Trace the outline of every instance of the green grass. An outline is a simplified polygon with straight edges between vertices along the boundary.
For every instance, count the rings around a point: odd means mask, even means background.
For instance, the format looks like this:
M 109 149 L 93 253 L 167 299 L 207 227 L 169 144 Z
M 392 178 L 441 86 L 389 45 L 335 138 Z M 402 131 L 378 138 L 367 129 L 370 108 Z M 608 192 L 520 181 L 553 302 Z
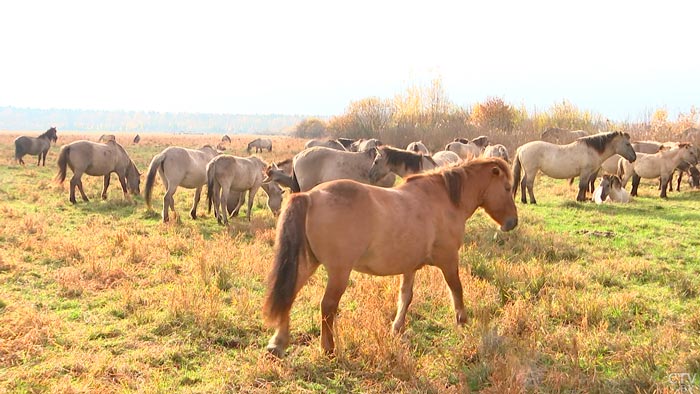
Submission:
M 250 223 L 240 216 L 228 227 L 218 225 L 200 202 L 200 217 L 193 221 L 188 215 L 193 191 L 180 189 L 175 196 L 181 221 L 163 224 L 159 213 L 163 189 L 157 181 L 153 211 L 147 211 L 141 197 L 125 200 L 114 179 L 107 201 L 100 201 L 101 178 L 83 178 L 90 203 L 69 204 L 67 188 L 54 185 L 56 147 L 51 150 L 48 167 L 18 166 L 5 159 L 0 160 L 0 392 L 399 392 L 422 393 L 465 392 L 645 392 L 673 390 L 667 377 L 670 372 L 700 373 L 700 255 L 696 251 L 700 238 L 700 192 L 687 190 L 659 200 L 651 182 L 641 185 L 641 196 L 628 205 L 599 205 L 573 202 L 576 192 L 564 182 L 541 177 L 536 183 L 537 206 L 518 204 L 520 223 L 516 230 L 502 234 L 482 211 L 468 221 L 460 256 L 462 282 L 470 320 L 462 328 L 455 325 L 449 294 L 439 271 L 428 267 L 419 272 L 405 332 L 400 338 L 389 335 L 399 285 L 397 277 L 379 278 L 355 273 L 343 298 L 337 325 L 338 355 L 329 359 L 319 350 L 319 305 L 326 277 L 322 268 L 302 291 L 292 310 L 292 342 L 286 359 L 273 359 L 263 351 L 272 331 L 262 323 L 261 307 L 273 251 L 275 219 L 259 197 Z M 143 173 L 153 155 L 167 145 L 165 140 L 127 148 Z M 290 155 L 301 141 L 276 154 L 276 160 Z M 9 142 L 2 140 L 1 157 L 11 158 Z M 191 140 L 190 147 L 207 141 Z

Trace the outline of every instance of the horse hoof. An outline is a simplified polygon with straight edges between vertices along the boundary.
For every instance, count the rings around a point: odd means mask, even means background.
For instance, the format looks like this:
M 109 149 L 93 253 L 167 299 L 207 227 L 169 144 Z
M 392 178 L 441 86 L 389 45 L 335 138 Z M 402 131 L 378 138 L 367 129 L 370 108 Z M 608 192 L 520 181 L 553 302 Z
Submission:
M 285 355 L 285 350 L 281 348 L 276 346 L 270 345 L 268 345 L 266 349 L 268 353 L 276 357 L 282 359 Z

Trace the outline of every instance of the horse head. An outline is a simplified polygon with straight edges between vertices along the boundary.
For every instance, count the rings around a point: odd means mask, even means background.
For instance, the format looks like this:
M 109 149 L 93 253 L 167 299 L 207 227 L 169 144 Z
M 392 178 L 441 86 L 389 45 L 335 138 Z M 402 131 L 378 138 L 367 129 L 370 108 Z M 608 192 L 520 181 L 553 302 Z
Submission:
M 127 185 L 129 192 L 133 195 L 140 195 L 140 181 L 141 175 L 132 160 L 127 170 L 126 176 L 127 180 Z
M 484 190 L 482 191 L 480 205 L 492 219 L 502 226 L 499 228 L 503 231 L 509 231 L 516 227 L 518 223 L 518 216 L 517 209 L 512 194 L 512 176 L 508 165 L 503 159 L 497 158 L 490 158 L 488 159 L 479 160 L 479 165 L 482 166 L 479 182 L 488 182 Z
M 628 133 L 618 132 L 611 133 L 612 138 L 608 141 L 612 145 L 614 149 L 614 153 L 616 153 L 628 160 L 630 162 L 634 162 L 636 159 L 636 154 L 634 150 L 630 141 L 630 136 Z M 590 138 L 589 136 L 584 138 Z

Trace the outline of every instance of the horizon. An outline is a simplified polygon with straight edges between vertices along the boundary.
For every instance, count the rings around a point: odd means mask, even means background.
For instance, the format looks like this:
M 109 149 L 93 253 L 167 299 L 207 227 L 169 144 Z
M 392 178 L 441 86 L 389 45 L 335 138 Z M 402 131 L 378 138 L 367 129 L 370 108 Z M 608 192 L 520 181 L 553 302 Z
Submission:
M 469 5 L 439 1 L 426 5 L 409 5 L 398 2 L 358 2 L 349 7 L 310 0 L 297 3 L 234 4 L 207 0 L 195 6 L 156 1 L 147 3 L 127 1 L 116 4 L 100 4 L 87 1 L 50 2 L 36 1 L 0 5 L 8 22 L 0 25 L 0 34 L 15 39 L 7 41 L 7 59 L 0 74 L 0 105 L 18 108 L 205 114 L 334 116 L 343 114 L 351 103 L 371 96 L 389 100 L 413 87 L 426 86 L 435 79 L 441 80 L 446 97 L 455 105 L 466 108 L 495 96 L 514 106 L 524 106 L 528 112 L 543 111 L 564 100 L 584 110 L 618 122 L 642 120 L 657 109 L 667 109 L 670 120 L 698 105 L 697 93 L 700 89 L 700 55 L 694 50 L 694 18 L 684 2 L 651 3 L 591 1 L 584 6 L 542 0 L 525 4 L 510 1 Z

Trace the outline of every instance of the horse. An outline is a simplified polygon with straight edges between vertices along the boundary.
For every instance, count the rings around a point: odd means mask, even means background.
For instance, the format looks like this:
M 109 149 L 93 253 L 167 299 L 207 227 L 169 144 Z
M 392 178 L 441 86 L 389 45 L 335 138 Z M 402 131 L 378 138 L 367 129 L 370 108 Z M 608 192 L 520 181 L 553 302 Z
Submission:
M 43 160 L 43 166 L 45 166 L 45 160 L 52 140 L 55 144 L 57 141 L 57 131 L 55 127 L 52 127 L 37 137 L 22 136 L 18 137 L 14 140 L 15 150 L 15 158 L 19 164 L 24 165 L 23 156 L 28 154 L 31 155 L 38 155 L 38 161 L 37 166 L 42 165 L 42 158 Z
M 127 189 L 132 194 L 137 196 L 140 192 L 140 174 L 134 163 L 122 146 L 114 141 L 109 141 L 105 143 L 99 143 L 83 140 L 79 140 L 63 146 L 59 152 L 58 163 L 59 169 L 55 179 L 62 184 L 66 177 L 68 166 L 73 172 L 73 176 L 70 181 L 69 199 L 71 203 L 76 204 L 75 189 L 77 187 L 84 201 L 89 201 L 83 189 L 81 178 L 83 174 L 94 176 L 105 176 L 101 195 L 102 199 L 107 199 L 107 192 L 112 171 L 117 174 L 125 199 L 127 195 Z
M 617 131 L 613 132 L 601 133 L 586 137 L 582 137 L 569 144 L 559 145 L 543 141 L 531 141 L 521 146 L 516 150 L 513 169 L 513 196 L 516 196 L 518 185 L 521 181 L 521 172 L 523 172 L 522 181 L 522 203 L 527 203 L 526 188 L 529 193 L 531 203 L 536 204 L 533 190 L 535 177 L 539 171 L 550 177 L 557 179 L 568 179 L 579 176 L 579 192 L 577 196 L 577 201 L 585 201 L 590 181 L 596 174 L 602 163 L 609 157 L 616 153 L 631 161 L 635 161 L 636 155 L 631 145 L 629 134 Z
M 507 148 L 501 144 L 494 145 L 488 145 L 484 150 L 482 156 L 485 157 L 499 157 L 510 163 L 510 160 Z
M 258 138 L 248 143 L 246 150 L 248 154 L 252 152 L 251 151 L 254 147 L 256 153 L 262 153 L 263 149 L 267 149 L 268 153 L 272 151 L 272 140 L 265 138 Z
M 577 130 L 571 131 L 565 130 L 558 128 L 549 128 L 541 134 L 541 140 L 544 141 L 560 145 L 565 145 L 573 142 L 579 138 L 586 137 L 590 134 L 583 130 Z
M 482 148 L 474 143 L 469 141 L 465 143 L 458 141 L 454 141 L 447 144 L 444 150 L 455 152 L 462 160 L 468 161 L 481 156 L 482 152 Z
M 438 167 L 437 163 L 429 156 L 407 150 L 403 150 L 384 145 L 378 149 L 369 172 L 369 179 L 371 184 L 376 184 L 380 180 L 392 172 L 404 178 L 410 175 L 415 174 Z
M 221 139 L 220 142 L 225 143 L 231 143 L 231 138 L 226 134 L 224 134 Z
M 116 136 L 112 134 L 104 134 L 99 137 L 98 142 L 105 142 L 112 141 L 116 141 Z
M 670 177 L 668 184 L 668 191 L 673 191 L 673 179 L 675 172 L 678 172 L 678 177 L 677 182 L 676 191 L 680 191 L 680 187 L 682 179 L 684 173 L 688 174 L 688 178 L 689 182 L 691 188 L 696 188 L 700 182 L 699 175 L 698 171 L 694 164 L 682 161 L 674 170 Z M 691 149 L 694 153 L 696 157 L 700 160 L 700 147 L 696 146 L 695 144 L 691 144 Z
M 618 172 L 622 175 L 622 185 L 625 186 L 631 177 L 632 183 L 631 195 L 636 197 L 641 178 L 661 178 L 661 187 L 660 198 L 667 198 L 667 188 L 671 175 L 681 162 L 686 162 L 692 165 L 698 163 L 698 158 L 691 144 L 685 143 L 681 143 L 678 148 L 667 150 L 661 150 L 654 154 L 637 153 L 637 159 L 633 162 L 621 158 L 618 164 L 619 168 Z
M 438 167 L 443 167 L 451 165 L 457 163 L 461 161 L 460 157 L 455 153 L 451 151 L 447 151 L 443 150 L 436 153 L 432 155 L 432 159 L 434 160 Z
M 281 358 L 289 341 L 290 312 L 295 296 L 322 263 L 329 278 L 321 304 L 321 347 L 327 353 L 334 352 L 333 324 L 340 299 L 345 291 L 352 270 L 377 276 L 402 275 L 397 312 L 391 328 L 394 333 L 400 333 L 405 325 L 405 316 L 411 301 L 416 270 L 430 264 L 440 269 L 450 290 L 457 324 L 464 324 L 467 319 L 459 273 L 459 250 L 463 240 L 466 220 L 480 207 L 505 231 L 510 231 L 518 225 L 517 209 L 511 195 L 511 177 L 508 164 L 498 157 L 478 160 L 441 170 L 411 176 L 401 185 L 388 189 L 363 184 L 349 180 L 338 180 L 322 184 L 310 191 L 292 195 L 277 222 L 274 263 L 268 279 L 268 289 L 263 309 L 267 321 L 276 329 L 267 346 L 267 351 Z
M 320 183 L 338 179 L 350 179 L 370 185 L 369 172 L 377 152 L 376 148 L 363 152 L 349 152 L 339 151 L 323 147 L 313 147 L 297 154 L 293 160 L 292 183 L 291 189 L 293 193 L 309 190 Z M 395 174 L 389 174 L 377 182 L 377 186 L 390 187 L 394 185 L 395 179 Z
M 267 205 L 275 217 L 279 215 L 282 205 L 283 195 L 285 192 L 277 182 L 262 182 L 261 189 L 268 195 Z M 245 202 L 245 193 L 239 192 L 231 189 L 227 203 L 227 212 L 230 218 L 238 216 L 239 211 Z
M 430 152 L 422 141 L 414 141 L 416 142 L 412 142 L 407 145 L 406 150 L 411 151 L 417 153 L 421 153 L 424 155 L 430 155 Z
M 353 142 L 348 150 L 352 152 L 365 152 L 383 145 L 381 141 L 375 138 L 369 139 L 360 139 Z
M 305 144 L 304 149 L 307 149 L 311 147 L 320 146 L 342 151 L 344 151 L 347 149 L 339 141 L 330 139 L 320 140 L 322 139 L 312 139 Z
M 627 203 L 631 201 L 630 195 L 622 186 L 620 176 L 604 174 L 599 186 L 593 191 L 593 201 L 598 204 L 601 204 L 607 202 L 614 202 Z
M 141 138 L 139 134 L 136 134 L 136 135 L 133 140 L 133 144 L 138 144 L 140 142 Z
M 193 219 L 197 218 L 196 210 L 201 196 L 202 187 L 207 183 L 206 167 L 207 163 L 220 153 L 208 144 L 199 149 L 190 149 L 179 147 L 168 147 L 154 157 L 150 164 L 147 176 L 144 195 L 148 208 L 151 209 L 151 197 L 156 173 L 159 174 L 166 190 L 163 201 L 162 222 L 169 221 L 169 210 L 176 214 L 173 196 L 178 186 L 195 190 L 193 205 L 189 213 Z
M 345 149 L 346 150 L 350 151 L 350 148 L 355 141 L 354 139 L 340 137 L 336 139 L 338 142 L 342 144 Z
M 208 211 L 211 212 L 211 207 L 213 202 L 215 215 L 219 224 L 228 224 L 228 217 L 227 212 L 230 190 L 238 192 L 243 196 L 248 191 L 248 203 L 247 220 L 251 221 L 252 207 L 254 198 L 263 181 L 263 172 L 268 164 L 254 156 L 245 158 L 228 155 L 220 155 L 213 158 L 206 166 L 207 182 L 207 193 Z M 239 202 L 239 197 L 234 199 Z

